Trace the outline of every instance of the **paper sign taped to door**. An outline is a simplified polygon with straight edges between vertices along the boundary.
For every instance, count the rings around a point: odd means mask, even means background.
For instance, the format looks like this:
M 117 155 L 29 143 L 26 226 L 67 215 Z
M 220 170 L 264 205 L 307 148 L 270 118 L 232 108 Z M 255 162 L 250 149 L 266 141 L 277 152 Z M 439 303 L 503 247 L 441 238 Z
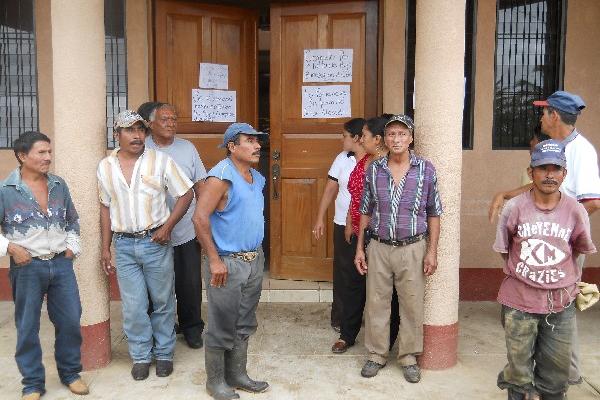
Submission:
M 228 65 L 221 64 L 205 63 L 200 63 L 199 84 L 199 88 L 212 89 L 228 89 Z
M 303 82 L 352 82 L 353 49 L 305 49 L 304 54 Z
M 302 118 L 343 118 L 351 116 L 350 91 L 350 85 L 329 85 L 325 86 L 302 86 Z
M 192 121 L 228 122 L 236 122 L 236 91 L 212 90 L 196 89 L 192 89 Z

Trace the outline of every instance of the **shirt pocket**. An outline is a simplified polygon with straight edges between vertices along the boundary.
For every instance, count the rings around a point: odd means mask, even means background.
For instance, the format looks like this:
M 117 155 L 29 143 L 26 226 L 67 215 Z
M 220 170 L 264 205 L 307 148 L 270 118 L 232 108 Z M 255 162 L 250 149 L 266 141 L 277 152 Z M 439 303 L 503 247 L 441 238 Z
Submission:
M 5 213 L 5 217 L 4 221 L 6 233 L 13 234 L 16 232 L 18 232 L 22 234 L 26 234 L 30 227 L 35 226 L 35 217 L 38 211 L 34 210 L 15 210 L 10 212 Z M 40 219 L 44 218 L 42 216 Z
M 161 176 L 157 175 L 141 175 L 141 183 L 140 188 L 143 193 L 152 197 L 157 195 L 164 190 L 163 188 Z

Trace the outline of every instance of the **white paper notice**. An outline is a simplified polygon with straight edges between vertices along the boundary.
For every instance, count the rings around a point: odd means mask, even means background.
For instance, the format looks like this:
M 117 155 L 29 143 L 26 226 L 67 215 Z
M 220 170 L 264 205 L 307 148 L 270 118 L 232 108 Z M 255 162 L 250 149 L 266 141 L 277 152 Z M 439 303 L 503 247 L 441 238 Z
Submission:
M 200 63 L 199 84 L 199 88 L 212 89 L 228 89 L 228 66 L 223 64 L 204 63 Z
M 211 90 L 197 89 L 192 89 L 192 121 L 230 122 L 236 122 L 236 91 Z
M 302 118 L 342 118 L 351 116 L 350 95 L 350 85 L 329 85 L 325 86 L 302 86 Z
M 304 54 L 303 82 L 352 82 L 353 49 L 305 49 Z

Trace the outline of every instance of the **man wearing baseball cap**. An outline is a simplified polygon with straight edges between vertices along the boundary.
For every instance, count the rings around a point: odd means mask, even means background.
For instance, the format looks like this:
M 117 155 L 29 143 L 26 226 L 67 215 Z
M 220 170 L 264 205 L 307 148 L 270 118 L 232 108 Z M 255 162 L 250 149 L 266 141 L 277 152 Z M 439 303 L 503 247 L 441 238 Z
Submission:
M 148 124 L 139 114 L 126 109 L 115 118 L 114 134 L 119 146 L 107 157 L 100 161 L 97 171 L 99 195 L 101 204 L 100 212 L 102 244 L 101 264 L 106 274 L 116 273 L 122 301 L 123 324 L 133 365 L 131 373 L 134 380 L 147 379 L 152 360 L 156 359 L 156 375 L 164 378 L 173 372 L 173 356 L 175 345 L 175 308 L 173 250 L 170 239 L 171 231 L 187 210 L 192 199 L 192 183 L 168 155 L 145 147 L 144 142 Z M 177 199 L 171 212 L 167 203 L 167 194 Z M 111 260 L 111 242 L 115 242 L 115 266 Z M 152 314 L 148 315 L 148 294 L 154 306 Z
M 415 357 L 423 352 L 423 326 L 425 277 L 435 273 L 437 266 L 437 250 L 440 232 L 440 217 L 442 209 L 435 168 L 431 162 L 416 155 L 410 148 L 414 133 L 414 124 L 410 117 L 403 115 L 395 115 L 385 124 L 384 141 L 389 151 L 388 155 L 372 162 L 366 171 L 364 189 L 360 207 L 360 223 L 355 260 L 356 268 L 361 275 L 367 274 L 366 290 L 365 345 L 369 353 L 368 359 L 361 371 L 362 377 L 373 378 L 386 364 L 389 351 L 390 317 L 390 305 L 394 286 L 398 295 L 400 322 L 398 348 L 398 360 L 405 378 L 410 383 L 420 382 L 421 374 Z M 368 227 L 370 240 L 365 253 L 365 231 Z
M 561 142 L 565 150 L 568 173 L 559 189 L 565 194 L 575 199 L 581 203 L 590 215 L 600 208 L 600 180 L 597 154 L 594 147 L 578 130 L 575 126 L 577 119 L 581 112 L 586 106 L 583 100 L 577 95 L 564 91 L 556 91 L 545 100 L 533 101 L 534 106 L 542 107 L 541 130 L 555 140 Z M 572 364 L 569 382 L 574 385 L 582 382 L 582 376 L 579 365 L 579 352 L 577 327 L 575 323 Z M 526 185 L 518 189 L 508 192 L 503 192 L 497 197 L 505 200 L 531 189 L 531 185 Z M 492 203 L 489 214 L 491 220 L 497 215 L 502 206 L 502 201 Z M 582 254 L 577 261 L 579 266 L 583 268 L 585 258 Z
M 206 388 L 209 395 L 219 400 L 240 398 L 234 389 L 239 389 L 254 393 L 265 392 L 269 386 L 267 382 L 255 381 L 248 377 L 246 368 L 249 337 L 257 330 L 256 310 L 261 293 L 264 264 L 264 256 L 261 246 L 264 235 L 264 198 L 262 193 L 266 180 L 253 166 L 259 161 L 261 146 L 258 139 L 268 135 L 257 131 L 248 123 L 233 123 L 225 131 L 221 148 L 226 148 L 228 156 L 209 171 L 193 216 L 196 233 L 204 253 L 201 260 L 207 295 L 208 323 L 205 333 L 205 368 L 207 376 Z
M 505 262 L 504 269 L 506 276 L 499 289 L 498 300 L 502 305 L 502 324 L 504 328 L 507 347 L 508 363 L 498 377 L 498 387 L 508 390 L 508 400 L 526 400 L 540 398 L 547 400 L 563 399 L 568 388 L 572 344 L 574 339 L 575 299 L 578 292 L 577 284 L 581 276 L 581 269 L 574 262 L 579 254 L 595 253 L 596 249 L 591 239 L 588 215 L 583 205 L 573 198 L 562 193 L 559 188 L 568 174 L 566 168 L 567 164 L 563 144 L 556 140 L 547 140 L 536 145 L 532 153 L 529 174 L 533 182 L 531 189 L 515 197 L 507 202 L 498 221 L 496 238 L 493 248 L 502 255 Z

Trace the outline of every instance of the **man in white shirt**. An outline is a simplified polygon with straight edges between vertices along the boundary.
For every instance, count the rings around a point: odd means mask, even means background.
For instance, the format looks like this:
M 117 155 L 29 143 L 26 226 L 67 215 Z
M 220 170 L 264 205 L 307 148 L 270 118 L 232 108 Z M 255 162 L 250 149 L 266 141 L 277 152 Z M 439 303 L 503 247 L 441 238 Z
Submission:
M 134 364 L 131 373 L 135 380 L 147 379 L 152 358 L 156 359 L 156 375 L 164 378 L 173 372 L 175 305 L 173 258 L 173 250 L 170 240 L 171 231 L 187 210 L 192 199 L 191 182 L 169 156 L 151 149 L 145 149 L 144 141 L 148 124 L 137 113 L 127 110 L 119 114 L 115 121 L 115 136 L 120 146 L 100 162 L 97 172 L 101 208 L 100 212 L 102 241 L 101 265 L 107 274 L 116 271 L 123 308 L 123 327 L 128 339 L 129 352 Z M 177 200 L 170 212 L 166 199 L 167 193 Z M 110 246 L 114 233 L 115 264 L 113 269 Z M 154 305 L 153 312 L 148 316 L 148 293 Z

